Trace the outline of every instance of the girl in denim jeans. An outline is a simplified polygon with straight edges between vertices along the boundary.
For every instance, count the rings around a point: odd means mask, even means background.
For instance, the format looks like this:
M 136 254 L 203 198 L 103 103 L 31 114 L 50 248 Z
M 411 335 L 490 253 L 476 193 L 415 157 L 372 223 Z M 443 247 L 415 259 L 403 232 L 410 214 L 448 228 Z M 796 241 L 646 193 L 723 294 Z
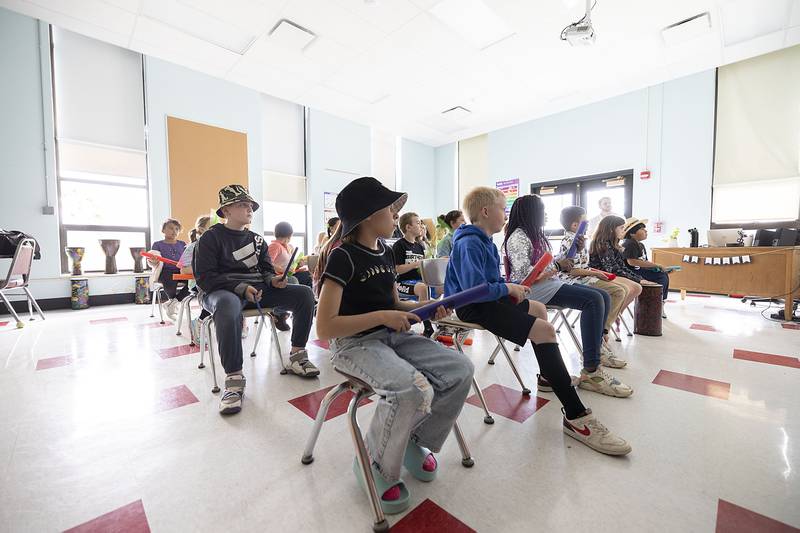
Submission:
M 422 481 L 433 481 L 439 466 L 432 453 L 440 450 L 464 404 L 471 382 L 474 369 L 470 361 L 458 353 L 410 331 L 411 325 L 419 319 L 409 311 L 420 305 L 414 302 L 400 302 L 395 284 L 396 275 L 393 252 L 382 240 L 391 237 L 399 211 L 406 202 L 407 195 L 387 189 L 375 178 L 365 177 L 354 180 L 339 193 L 335 204 L 341 223 L 329 243 L 342 241 L 339 246 L 330 252 L 324 265 L 317 314 L 317 334 L 320 339 L 332 339 L 333 364 L 336 368 L 369 384 L 380 398 L 366 437 L 366 445 L 372 461 L 372 469 L 384 513 L 399 513 L 409 507 L 409 491 L 400 477 L 401 466 L 405 466 L 411 475 Z M 439 307 L 436 318 L 446 316 L 445 308 Z M 361 477 L 358 467 L 354 465 L 357 477 Z

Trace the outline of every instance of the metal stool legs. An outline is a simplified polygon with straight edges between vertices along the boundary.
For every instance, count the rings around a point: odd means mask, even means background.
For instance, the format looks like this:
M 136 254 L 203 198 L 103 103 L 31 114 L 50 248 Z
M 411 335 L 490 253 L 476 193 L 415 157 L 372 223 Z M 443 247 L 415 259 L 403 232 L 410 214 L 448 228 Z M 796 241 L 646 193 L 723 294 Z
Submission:
M 252 351 L 250 355 L 252 357 L 256 357 L 256 349 L 258 345 L 264 324 L 262 320 L 258 325 L 256 332 L 256 334 Z M 280 347 L 278 347 L 278 351 L 280 352 Z M 273 337 L 273 343 L 275 340 Z
M 208 347 L 214 385 L 212 389 L 212 393 L 218 393 L 220 389 L 217 381 L 215 360 L 216 356 L 214 346 L 214 340 L 212 332 L 213 320 L 213 315 L 210 315 L 201 321 L 200 328 L 201 333 L 200 346 L 200 363 L 197 368 L 204 368 L 204 358 L 206 347 Z
M 483 422 L 490 425 L 495 423 L 494 419 L 488 409 L 483 393 L 474 376 L 473 375 L 472 381 L 473 387 L 479 399 L 485 414 Z M 457 335 L 454 335 L 453 340 L 457 350 L 465 357 L 467 357 L 463 350 L 461 343 Z

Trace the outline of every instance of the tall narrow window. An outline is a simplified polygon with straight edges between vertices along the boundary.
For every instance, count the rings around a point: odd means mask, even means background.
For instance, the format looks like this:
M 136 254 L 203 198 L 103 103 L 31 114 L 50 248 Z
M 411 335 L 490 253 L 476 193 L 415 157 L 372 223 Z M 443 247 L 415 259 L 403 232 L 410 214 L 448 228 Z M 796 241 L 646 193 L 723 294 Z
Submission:
M 85 247 L 84 268 L 86 272 L 103 271 L 105 258 L 98 241 L 102 239 L 120 239 L 120 248 L 116 257 L 119 270 L 133 270 L 133 260 L 128 247 L 149 247 L 149 212 L 142 63 L 140 54 L 64 30 L 52 26 L 52 55 L 61 241 L 62 246 Z M 68 272 L 67 258 L 62 253 L 62 272 Z

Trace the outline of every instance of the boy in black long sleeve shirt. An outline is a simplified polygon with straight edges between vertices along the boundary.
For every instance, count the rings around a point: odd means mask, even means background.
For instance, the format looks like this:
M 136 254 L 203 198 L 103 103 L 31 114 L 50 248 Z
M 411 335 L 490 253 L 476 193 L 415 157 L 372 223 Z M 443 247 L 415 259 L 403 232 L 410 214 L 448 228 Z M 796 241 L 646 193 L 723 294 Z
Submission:
M 251 222 L 253 212 L 259 207 L 242 185 L 229 185 L 219 191 L 220 207 L 216 213 L 228 221 L 224 224 L 218 224 L 206 231 L 198 241 L 193 261 L 193 270 L 201 295 L 201 303 L 214 317 L 221 360 L 226 373 L 225 389 L 220 405 L 220 414 L 232 414 L 241 410 L 245 381 L 242 371 L 243 357 L 241 341 L 242 324 L 241 313 L 245 306 L 253 306 L 257 300 L 264 307 L 279 308 L 292 311 L 294 316 L 289 371 L 305 377 L 312 377 L 319 374 L 319 370 L 309 361 L 305 348 L 313 319 L 314 298 L 310 288 L 300 285 L 288 285 L 286 280 L 276 276 L 263 237 L 244 228 Z

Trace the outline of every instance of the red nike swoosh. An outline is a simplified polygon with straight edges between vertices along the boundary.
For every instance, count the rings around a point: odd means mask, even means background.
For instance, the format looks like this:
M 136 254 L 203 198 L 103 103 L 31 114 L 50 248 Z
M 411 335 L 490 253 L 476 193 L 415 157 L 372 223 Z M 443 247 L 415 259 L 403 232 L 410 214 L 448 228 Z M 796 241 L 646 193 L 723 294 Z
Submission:
M 589 436 L 591 432 L 590 431 L 588 427 L 584 425 L 584 429 L 579 429 L 573 425 L 571 423 L 570 425 L 571 429 L 585 436 Z

